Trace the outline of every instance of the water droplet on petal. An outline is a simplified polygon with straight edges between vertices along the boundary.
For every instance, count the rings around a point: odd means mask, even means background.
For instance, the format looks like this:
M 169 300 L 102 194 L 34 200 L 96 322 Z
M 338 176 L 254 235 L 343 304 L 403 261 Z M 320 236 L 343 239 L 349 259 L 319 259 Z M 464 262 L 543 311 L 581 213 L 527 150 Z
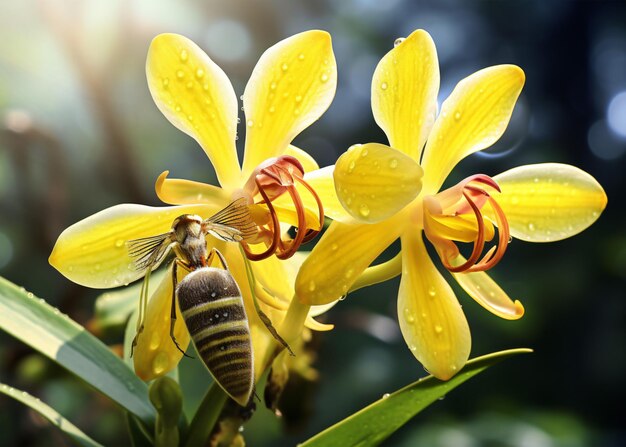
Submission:
M 180 59 L 183 63 L 187 61 L 189 56 L 187 51 L 183 49 L 180 53 Z
M 389 166 L 392 170 L 393 169 L 397 168 L 398 164 L 398 160 L 394 158 L 392 158 L 389 162 Z
M 366 157 L 369 153 L 368 149 L 366 148 L 362 150 L 360 155 L 362 156 L 360 157 Z
M 169 77 L 168 79 L 167 77 L 162 79 L 162 85 L 164 89 L 168 89 L 169 85 Z
M 124 246 L 124 240 L 122 239 L 117 239 L 115 243 L 115 247 L 118 248 L 120 248 Z
M 311 292 L 315 291 L 316 287 L 315 281 L 311 280 L 308 287 L 309 291 Z
M 185 75 L 184 71 L 179 69 L 178 71 L 177 69 L 176 75 L 178 79 L 182 79 L 186 76 Z
M 391 395 L 388 393 L 384 393 L 382 397 L 382 399 L 385 399 L 389 397 Z
M 302 101 L 302 97 L 301 95 L 297 95 L 295 98 L 295 102 L 298 103 Z
M 303 59 L 304 61 L 305 57 L 304 53 L 300 53 L 298 56 L 298 59 L 302 61 Z
M 334 252 L 335 251 L 338 249 L 338 245 L 337 243 L 333 243 L 331 246 L 331 248 Z
M 429 296 L 433 297 L 436 296 L 436 290 L 434 286 L 430 286 L 428 290 L 428 292 Z
M 152 370 L 155 375 L 159 375 L 164 373 L 168 369 L 169 365 L 169 359 L 168 355 L 164 352 L 157 353 L 152 362 Z
M 156 331 L 151 334 L 151 336 L 149 346 L 150 351 L 151 350 L 156 350 L 159 346 L 161 342 L 161 338 L 159 333 Z
M 273 81 L 272 83 L 271 81 L 270 88 L 271 90 L 275 90 L 277 87 L 277 83 Z
M 457 111 L 454 116 L 455 120 L 458 121 L 459 121 L 462 115 L 460 111 Z
M 414 324 L 415 322 L 415 318 L 412 311 L 407 307 L 408 308 L 404 308 L 404 317 L 405 321 L 409 324 Z
M 328 81 L 329 80 L 329 76 L 325 73 L 323 73 L 320 77 L 321 82 L 324 83 Z
M 288 65 L 287 63 L 283 63 L 281 66 L 281 70 L 284 72 L 286 72 L 288 69 Z
M 361 216 L 365 217 L 369 216 L 370 212 L 370 208 L 365 204 L 361 204 L 359 208 L 359 212 Z
M 382 82 L 380 86 L 381 89 L 383 90 L 387 90 L 388 86 L 387 82 Z
M 198 68 L 196 71 L 196 78 L 198 79 L 202 79 L 204 76 L 204 70 L 202 68 Z
M 443 331 L 443 327 L 439 325 L 436 325 L 434 328 L 434 329 L 437 334 L 441 334 Z
M 406 38 L 401 37 L 399 38 L 397 38 L 394 42 L 394 47 L 396 47 L 400 45 L 405 39 Z
M 253 127 L 254 123 L 255 122 L 251 119 L 247 120 L 247 126 L 249 127 Z
M 355 162 L 353 159 L 349 164 L 348 169 L 348 173 L 352 173 L 354 170 L 355 166 Z
M 534 230 L 535 232 L 535 227 L 534 223 L 530 222 L 529 222 L 527 226 L 529 231 L 533 232 Z

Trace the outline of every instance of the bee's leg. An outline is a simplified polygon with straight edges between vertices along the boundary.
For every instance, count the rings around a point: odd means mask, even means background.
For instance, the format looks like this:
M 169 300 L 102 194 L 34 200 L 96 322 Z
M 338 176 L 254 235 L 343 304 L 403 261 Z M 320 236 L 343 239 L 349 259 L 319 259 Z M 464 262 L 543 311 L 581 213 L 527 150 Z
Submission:
M 171 304 L 170 332 L 170 337 L 173 342 L 177 348 L 184 356 L 190 358 L 194 358 L 186 354 L 179 345 L 175 337 L 174 333 L 175 323 L 177 319 L 176 312 L 176 300 L 177 276 L 178 259 L 175 259 L 173 263 L 172 272 L 172 287 L 173 285 Z
M 247 277 L 255 309 L 259 317 L 274 339 L 278 341 L 284 348 L 288 350 L 291 356 L 295 356 L 295 354 L 292 350 L 287 342 L 280 336 L 269 318 L 261 309 L 258 302 L 255 290 L 256 282 L 253 271 L 250 265 L 250 261 L 246 257 L 244 252 L 243 257 L 246 268 Z M 217 251 L 221 258 L 221 254 Z
M 140 300 L 138 312 L 136 334 L 131 344 L 131 348 L 130 357 L 133 358 L 134 349 L 137 345 L 139 335 L 143 332 L 144 328 L 143 320 L 145 315 L 148 297 L 148 290 L 151 273 L 149 268 L 145 275 L 140 292 Z

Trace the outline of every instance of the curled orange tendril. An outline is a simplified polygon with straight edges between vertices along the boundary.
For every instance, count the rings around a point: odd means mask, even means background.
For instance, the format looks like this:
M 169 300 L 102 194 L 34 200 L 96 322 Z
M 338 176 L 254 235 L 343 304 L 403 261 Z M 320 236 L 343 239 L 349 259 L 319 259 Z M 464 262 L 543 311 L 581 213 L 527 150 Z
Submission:
M 426 236 L 436 248 L 444 267 L 453 273 L 485 271 L 495 266 L 502 258 L 508 245 L 510 232 L 505 214 L 494 198 L 488 193 L 487 188 L 500 192 L 498 184 L 488 176 L 483 174 L 478 174 L 465 179 L 455 186 L 433 196 L 424 197 L 425 212 L 424 221 L 424 228 Z M 485 219 L 481 210 L 488 203 L 492 210 L 498 230 L 498 243 L 487 251 L 480 260 L 486 242 L 492 239 L 494 230 L 491 222 Z M 473 249 L 469 258 L 461 264 L 453 266 L 452 261 L 460 256 L 459 250 L 454 241 L 473 242 Z M 469 218 L 471 228 L 467 231 Z
M 259 237 L 266 240 L 268 244 L 267 249 L 260 253 L 253 253 L 247 243 L 243 240 L 241 243 L 248 259 L 256 261 L 267 258 L 274 254 L 280 259 L 287 259 L 295 253 L 301 244 L 310 241 L 320 232 L 324 222 L 324 212 L 322 203 L 315 191 L 303 178 L 304 170 L 300 162 L 294 156 L 285 155 L 269 159 L 260 164 L 254 171 L 244 187 L 244 191 L 253 197 L 258 193 L 263 198 L 259 203 L 267 206 L 271 219 L 266 228 L 261 227 Z M 286 192 L 289 193 L 295 207 L 297 218 L 296 235 L 294 239 L 282 240 L 281 235 L 280 221 L 272 202 Z M 296 182 L 302 184 L 313 196 L 318 206 L 319 224 L 319 229 L 315 230 L 310 229 L 306 230 L 305 210 L 299 193 L 296 188 Z

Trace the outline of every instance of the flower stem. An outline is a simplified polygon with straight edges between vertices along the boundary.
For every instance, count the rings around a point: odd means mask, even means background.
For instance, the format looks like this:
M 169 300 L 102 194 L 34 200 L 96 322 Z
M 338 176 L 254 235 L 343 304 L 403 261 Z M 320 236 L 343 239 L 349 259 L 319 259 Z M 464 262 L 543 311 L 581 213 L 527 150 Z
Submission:
M 296 295 L 291 301 L 283 322 L 279 331 L 287 342 L 288 343 L 294 342 L 300 335 L 304 326 L 305 321 L 310 309 L 310 306 L 302 303 Z
M 211 434 L 228 396 L 216 382 L 213 382 L 209 388 L 206 394 L 194 416 L 187 433 L 187 437 L 185 443 L 185 447 L 201 447 L 206 445 L 206 441 Z
M 402 256 L 400 252 L 393 258 L 380 264 L 367 268 L 354 283 L 350 289 L 351 293 L 361 288 L 386 281 L 399 275 L 402 270 Z

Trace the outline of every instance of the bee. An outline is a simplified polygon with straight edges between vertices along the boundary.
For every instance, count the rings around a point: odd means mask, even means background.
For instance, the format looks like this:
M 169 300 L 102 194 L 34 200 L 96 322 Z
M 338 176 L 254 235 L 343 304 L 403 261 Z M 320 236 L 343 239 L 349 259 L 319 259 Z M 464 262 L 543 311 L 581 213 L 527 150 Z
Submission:
M 241 291 L 232 275 L 222 254 L 215 247 L 209 250 L 206 237 L 209 233 L 221 240 L 236 242 L 253 237 L 257 230 L 248 209 L 245 198 L 240 198 L 209 218 L 204 220 L 199 216 L 186 214 L 175 219 L 170 230 L 166 233 L 155 236 L 128 241 L 129 255 L 134 258 L 137 269 L 146 271 L 141 297 L 147 301 L 147 283 L 151 271 L 157 267 L 171 250 L 176 254 L 172 266 L 173 293 L 171 307 L 170 339 L 185 356 L 174 336 L 174 326 L 176 318 L 176 300 L 197 352 L 214 379 L 231 398 L 244 407 L 248 404 L 254 390 L 254 363 L 249 324 Z M 179 283 L 177 274 L 179 266 L 189 272 Z M 140 325 L 133 346 L 142 329 Z M 222 268 L 210 266 L 217 262 Z

